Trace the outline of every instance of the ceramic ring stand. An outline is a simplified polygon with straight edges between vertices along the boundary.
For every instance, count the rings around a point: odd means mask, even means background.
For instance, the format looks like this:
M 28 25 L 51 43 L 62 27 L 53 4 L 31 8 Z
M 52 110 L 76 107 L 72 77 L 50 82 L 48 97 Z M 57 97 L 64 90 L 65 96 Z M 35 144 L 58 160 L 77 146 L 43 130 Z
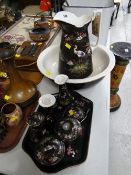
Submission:
M 116 62 L 114 67 L 112 71 L 111 72 L 111 88 L 110 105 L 110 111 L 112 112 L 116 110 L 120 107 L 121 103 L 121 99 L 119 95 L 117 93 L 119 90 L 119 86 L 123 77 L 127 64 L 128 66 L 129 60 L 130 58 L 131 60 L 131 44 L 126 42 L 117 42 L 112 44 L 111 44 L 110 48 L 113 53 L 114 53 Z

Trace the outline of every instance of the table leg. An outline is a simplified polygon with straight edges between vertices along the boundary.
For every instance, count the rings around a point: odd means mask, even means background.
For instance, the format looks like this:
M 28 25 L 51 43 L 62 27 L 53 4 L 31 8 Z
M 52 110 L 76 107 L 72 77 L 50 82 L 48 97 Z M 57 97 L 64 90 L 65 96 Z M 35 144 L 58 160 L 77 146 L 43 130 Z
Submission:
M 115 4 L 117 8 L 115 19 L 117 18 L 120 5 L 120 3 L 115 3 Z

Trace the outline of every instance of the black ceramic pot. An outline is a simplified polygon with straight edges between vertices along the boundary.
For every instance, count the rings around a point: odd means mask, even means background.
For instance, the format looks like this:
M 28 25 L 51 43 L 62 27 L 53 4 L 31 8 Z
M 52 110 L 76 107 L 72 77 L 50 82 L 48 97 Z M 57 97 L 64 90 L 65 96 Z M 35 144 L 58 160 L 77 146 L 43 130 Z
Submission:
M 70 118 L 66 118 L 60 121 L 56 124 L 55 131 L 59 138 L 63 140 L 64 141 L 68 141 L 66 142 L 72 141 L 78 138 L 80 135 L 82 131 L 82 127 L 80 123 L 77 119 L 69 117 Z
M 35 157 L 37 161 L 41 164 L 48 166 L 54 165 L 60 162 L 64 156 L 65 152 L 65 146 L 63 142 L 55 138 L 51 137 L 47 137 L 43 139 L 43 140 L 38 146 L 35 151 Z

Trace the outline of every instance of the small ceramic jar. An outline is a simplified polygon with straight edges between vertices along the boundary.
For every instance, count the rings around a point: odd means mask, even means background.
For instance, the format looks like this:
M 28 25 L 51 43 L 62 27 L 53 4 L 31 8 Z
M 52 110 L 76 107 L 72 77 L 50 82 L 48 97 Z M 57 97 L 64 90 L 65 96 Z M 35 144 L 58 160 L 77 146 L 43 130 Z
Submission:
M 69 117 L 71 118 L 66 118 L 58 122 L 55 127 L 55 131 L 58 136 L 58 137 L 64 141 L 71 142 L 69 141 L 74 141 L 76 139 L 80 136 L 82 132 L 82 128 L 81 124 L 77 119 L 73 118 Z
M 63 142 L 55 138 L 51 137 L 45 137 L 43 140 L 38 146 L 35 151 L 35 157 L 37 161 L 41 164 L 48 166 L 54 165 L 59 163 L 62 159 L 64 157 L 65 151 L 65 146 Z
M 22 118 L 23 117 L 21 108 L 16 104 L 14 103 L 8 103 L 4 105 L 3 106 L 1 109 L 1 111 L 5 116 L 7 120 L 5 121 L 7 121 L 7 125 L 10 126 L 17 126 L 20 122 Z

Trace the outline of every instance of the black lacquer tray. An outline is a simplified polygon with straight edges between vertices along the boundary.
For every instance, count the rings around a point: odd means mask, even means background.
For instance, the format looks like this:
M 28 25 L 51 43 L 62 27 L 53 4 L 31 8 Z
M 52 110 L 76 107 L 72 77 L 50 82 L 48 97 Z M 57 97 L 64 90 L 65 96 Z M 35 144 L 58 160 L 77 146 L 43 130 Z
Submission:
M 71 92 L 71 93 L 74 99 L 76 105 L 82 107 L 86 116 L 83 122 L 81 123 L 82 127 L 82 132 L 81 134 L 76 140 L 68 142 L 64 142 L 65 144 L 65 154 L 61 161 L 57 164 L 49 166 L 46 166 L 40 163 L 35 159 L 34 152 L 37 145 L 34 142 L 30 141 L 30 135 L 31 130 L 30 126 L 24 138 L 22 145 L 23 150 L 30 156 L 36 165 L 41 171 L 49 173 L 55 173 L 61 170 L 71 166 L 77 165 L 85 161 L 87 157 L 88 151 L 89 142 L 90 136 L 91 125 L 93 109 L 93 102 L 90 100 L 82 96 L 76 92 L 74 91 Z M 52 126 L 44 126 L 48 132 L 48 134 L 52 136 L 53 134 L 56 138 L 55 132 L 53 131 L 56 120 L 57 121 L 62 118 L 65 109 L 64 107 L 60 107 L 58 99 L 58 94 L 52 94 L 56 97 L 57 101 L 57 104 L 52 115 L 53 115 L 54 121 L 52 124 Z M 43 108 L 39 106 L 37 110 L 39 112 L 44 113 L 44 109 Z

